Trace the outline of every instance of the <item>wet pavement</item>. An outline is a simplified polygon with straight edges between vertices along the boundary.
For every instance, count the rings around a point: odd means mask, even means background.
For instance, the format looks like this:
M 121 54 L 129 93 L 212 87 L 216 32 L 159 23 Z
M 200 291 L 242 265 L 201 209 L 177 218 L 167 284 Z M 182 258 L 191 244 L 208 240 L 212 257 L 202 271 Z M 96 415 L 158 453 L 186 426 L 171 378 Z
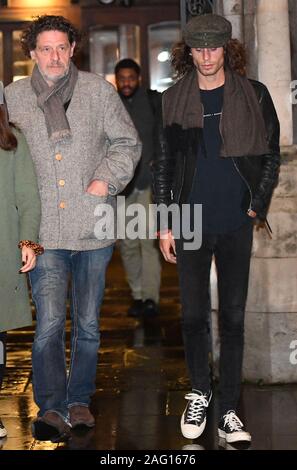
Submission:
M 131 300 L 118 252 L 116 251 L 108 272 L 105 297 L 101 318 L 101 344 L 97 377 L 97 390 L 92 402 L 91 409 L 96 419 L 96 427 L 86 433 L 72 432 L 71 437 L 67 443 L 40 442 L 32 438 L 30 424 L 37 411 L 32 396 L 31 369 L 31 347 L 34 328 L 9 332 L 8 366 L 0 401 L 0 415 L 8 430 L 8 437 L 0 441 L 0 447 L 4 450 L 65 450 L 70 449 L 123 450 L 191 450 L 226 449 L 225 442 L 219 442 L 217 435 L 217 403 L 215 397 L 210 406 L 207 427 L 202 437 L 194 441 L 187 440 L 181 435 L 179 427 L 180 416 L 186 403 L 183 397 L 190 387 L 185 366 L 180 327 L 180 307 L 175 266 L 164 265 L 162 280 L 160 315 L 156 318 L 133 319 L 125 316 Z M 297 449 L 297 385 L 260 386 L 244 383 L 239 413 L 252 435 L 251 449 L 269 450 L 274 449 Z M 67 321 L 67 337 L 69 341 L 70 325 Z M 235 450 L 231 445 L 227 449 Z

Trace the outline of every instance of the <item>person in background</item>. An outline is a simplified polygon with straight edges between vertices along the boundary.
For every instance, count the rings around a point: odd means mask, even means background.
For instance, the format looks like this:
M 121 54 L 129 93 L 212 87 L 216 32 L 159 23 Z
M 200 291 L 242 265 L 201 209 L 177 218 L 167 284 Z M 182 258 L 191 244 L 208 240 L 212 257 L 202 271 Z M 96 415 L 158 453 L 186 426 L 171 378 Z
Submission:
M 5 371 L 6 359 L 6 348 L 7 330 L 25 327 L 33 324 L 26 277 L 24 274 L 34 269 L 37 255 L 42 253 L 42 247 L 37 243 L 40 221 L 40 201 L 36 177 L 32 160 L 26 141 L 23 135 L 8 119 L 7 107 L 3 95 L 3 85 L 0 81 L 0 218 L 1 222 L 0 239 L 0 296 L 1 300 L 0 307 L 0 391 L 2 386 Z M 7 431 L 0 417 L 0 438 L 7 436 Z
M 145 208 L 147 222 L 150 211 L 149 205 L 152 201 L 151 180 L 151 163 L 159 151 L 158 130 L 158 122 L 161 118 L 162 113 L 161 102 L 161 93 L 148 89 L 144 89 L 141 85 L 141 68 L 133 59 L 127 58 L 117 63 L 115 69 L 115 76 L 118 92 L 138 132 L 143 145 L 141 157 L 132 180 L 124 191 L 126 208 L 135 203 L 140 204 Z M 128 311 L 128 316 L 153 315 L 158 314 L 159 306 L 159 300 L 161 271 L 159 251 L 155 240 L 148 237 L 144 238 L 130 239 L 129 236 L 120 241 L 121 254 L 128 281 L 132 294 L 133 302 Z M 129 216 L 125 222 L 129 223 Z
M 37 314 L 37 325 L 32 354 L 34 399 L 39 408 L 38 416 L 32 424 L 33 435 L 38 439 L 55 441 L 69 437 L 70 428 L 93 428 L 96 422 L 89 408 L 91 396 L 96 390 L 96 372 L 99 342 L 99 314 L 105 286 L 105 273 L 112 255 L 116 235 L 107 228 L 114 222 L 116 201 L 115 196 L 123 190 L 132 177 L 141 152 L 141 145 L 132 122 L 113 86 L 99 76 L 78 70 L 71 59 L 80 39 L 80 33 L 65 17 L 45 14 L 31 22 L 22 33 L 21 43 L 25 54 L 36 62 L 31 76 L 11 84 L 5 89 L 10 116 L 26 135 L 36 169 L 42 208 L 40 239 L 45 249 L 44 255 L 38 259 L 36 268 L 30 277 L 33 298 Z M 71 352 L 69 371 L 66 366 L 65 353 L 65 326 L 69 279 L 71 279 Z M 97 212 L 107 206 L 111 209 L 106 214 L 104 226 L 100 227 Z

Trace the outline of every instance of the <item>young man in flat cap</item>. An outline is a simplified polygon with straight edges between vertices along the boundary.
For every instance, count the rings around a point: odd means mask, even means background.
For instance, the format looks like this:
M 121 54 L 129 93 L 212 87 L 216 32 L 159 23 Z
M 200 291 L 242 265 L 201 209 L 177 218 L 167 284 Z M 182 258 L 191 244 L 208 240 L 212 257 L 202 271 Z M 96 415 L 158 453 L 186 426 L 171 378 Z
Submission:
M 186 359 L 190 375 L 192 391 L 186 395 L 187 405 L 181 419 L 181 431 L 186 438 L 193 439 L 201 436 L 206 424 L 206 414 L 212 395 L 208 360 L 209 344 L 208 324 L 209 308 L 209 279 L 212 257 L 215 257 L 218 278 L 219 312 L 221 349 L 220 360 L 219 419 L 218 434 L 228 442 L 250 441 L 251 437 L 236 414 L 240 391 L 244 336 L 244 319 L 253 233 L 253 220 L 265 221 L 272 193 L 277 181 L 279 168 L 279 122 L 269 93 L 264 84 L 245 78 L 245 52 L 243 46 L 232 37 L 231 23 L 221 16 L 209 14 L 192 18 L 186 26 L 183 41 L 174 48 L 172 63 L 181 80 L 165 92 L 163 100 L 166 154 L 154 163 L 154 190 L 156 202 L 169 205 L 173 202 L 180 204 L 202 205 L 202 241 L 200 249 L 188 250 L 183 239 L 175 237 L 170 228 L 161 235 L 160 248 L 167 262 L 177 263 L 181 291 L 182 323 Z

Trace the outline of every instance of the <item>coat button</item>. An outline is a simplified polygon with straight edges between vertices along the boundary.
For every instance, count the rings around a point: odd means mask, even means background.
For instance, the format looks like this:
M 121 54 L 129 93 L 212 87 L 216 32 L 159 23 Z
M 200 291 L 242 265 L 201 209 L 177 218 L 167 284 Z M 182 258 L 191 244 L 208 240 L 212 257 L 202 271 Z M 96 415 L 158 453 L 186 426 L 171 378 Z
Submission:
M 66 204 L 63 200 L 62 202 L 60 202 L 59 206 L 62 210 L 63 209 L 66 207 Z
M 65 180 L 61 179 L 60 181 L 59 179 L 59 185 L 63 187 L 65 184 Z
M 61 161 L 62 159 L 62 155 L 58 153 L 58 154 L 55 155 L 55 157 L 57 161 Z

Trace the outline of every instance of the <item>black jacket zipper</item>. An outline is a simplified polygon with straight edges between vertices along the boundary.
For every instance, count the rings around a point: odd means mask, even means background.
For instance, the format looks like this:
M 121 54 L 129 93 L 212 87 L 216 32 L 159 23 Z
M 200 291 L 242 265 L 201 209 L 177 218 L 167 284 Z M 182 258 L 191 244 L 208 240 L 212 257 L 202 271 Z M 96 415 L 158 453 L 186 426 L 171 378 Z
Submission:
M 234 165 L 238 173 L 244 182 L 248 189 L 250 196 L 250 202 L 248 210 L 252 210 L 252 201 L 253 197 L 252 196 L 252 192 L 250 186 L 247 181 L 242 174 L 239 169 L 237 165 L 234 160 L 234 157 L 231 157 Z M 220 117 L 219 130 L 221 137 L 223 146 L 224 145 L 224 141 L 223 136 L 221 130 L 221 125 L 223 113 L 223 109 Z
M 252 192 L 250 187 L 247 181 L 242 174 L 239 169 L 236 163 L 235 162 L 233 157 L 232 156 L 232 160 L 235 167 L 238 173 L 246 185 L 249 191 L 250 195 L 250 202 L 248 210 L 252 210 Z

